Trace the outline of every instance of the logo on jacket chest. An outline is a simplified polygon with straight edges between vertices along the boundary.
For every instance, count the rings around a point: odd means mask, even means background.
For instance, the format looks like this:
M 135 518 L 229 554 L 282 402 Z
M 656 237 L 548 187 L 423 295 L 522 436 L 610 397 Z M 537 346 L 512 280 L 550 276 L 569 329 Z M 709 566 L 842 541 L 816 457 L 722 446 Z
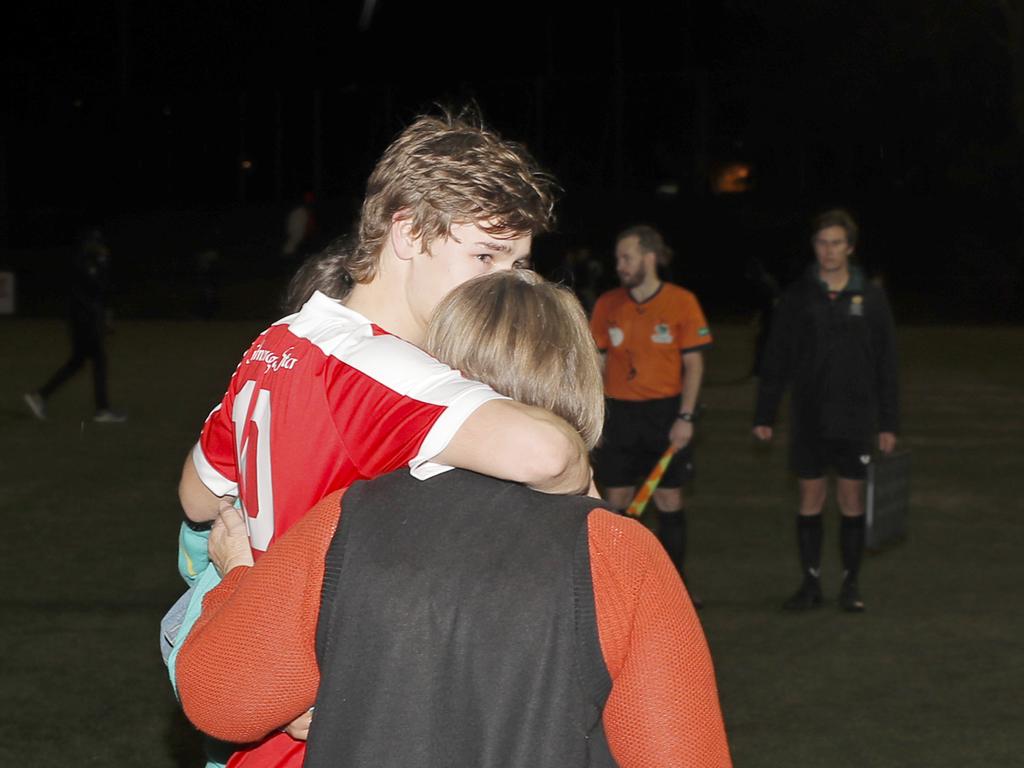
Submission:
M 674 340 L 670 326 L 665 323 L 658 323 L 655 327 L 651 339 L 654 343 L 663 344 L 671 344 Z
M 851 299 L 849 311 L 850 316 L 863 316 L 864 312 L 863 297 L 859 295 L 855 295 Z

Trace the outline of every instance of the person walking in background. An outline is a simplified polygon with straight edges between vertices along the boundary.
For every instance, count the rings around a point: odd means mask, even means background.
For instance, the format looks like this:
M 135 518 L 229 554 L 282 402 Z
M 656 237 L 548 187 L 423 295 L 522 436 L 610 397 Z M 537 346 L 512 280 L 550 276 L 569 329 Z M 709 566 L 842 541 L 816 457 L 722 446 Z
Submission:
M 110 252 L 100 229 L 91 229 L 83 234 L 75 251 L 69 276 L 68 323 L 71 346 L 70 358 L 38 389 L 24 395 L 24 400 L 35 417 L 41 420 L 47 419 L 47 400 L 85 365 L 86 361 L 91 361 L 92 368 L 95 406 L 94 422 L 113 423 L 126 421 L 124 415 L 110 408 L 108 389 L 105 341 L 108 320 L 107 305 L 109 286 Z
M 658 538 L 683 576 L 687 535 L 682 486 L 693 474 L 692 441 L 704 368 L 703 351 L 712 345 L 712 336 L 697 298 L 689 290 L 660 280 L 657 267 L 668 263 L 672 254 L 658 230 L 644 224 L 625 229 L 616 240 L 615 261 L 621 287 L 607 292 L 598 299 L 591 320 L 591 330 L 602 356 L 607 411 L 604 437 L 595 454 L 595 476 L 612 508 L 621 512 L 629 505 L 639 480 L 646 476 L 670 444 L 677 450 L 652 498 L 658 514 Z
M 301 201 L 288 212 L 285 223 L 286 237 L 281 249 L 282 257 L 290 260 L 304 255 L 304 251 L 309 249 L 310 243 L 317 229 L 317 222 L 314 210 L 315 196 L 313 192 L 305 192 Z
M 894 450 L 899 418 L 896 354 L 893 319 L 884 292 L 851 263 L 859 230 L 850 213 L 837 208 L 817 216 L 812 227 L 812 244 L 816 258 L 803 277 L 787 290 L 780 301 L 762 363 L 753 428 L 756 439 L 771 441 L 777 412 L 785 387 L 792 381 L 791 416 L 791 468 L 798 477 L 800 496 L 797 524 L 798 549 L 803 580 L 798 591 L 782 605 L 787 611 L 817 608 L 821 603 L 820 567 L 823 532 L 822 511 L 827 495 L 826 471 L 836 470 L 836 495 L 841 514 L 840 544 L 844 572 L 838 603 L 845 611 L 858 612 L 865 610 L 857 582 L 865 543 L 864 482 L 876 431 L 878 449 L 886 455 Z

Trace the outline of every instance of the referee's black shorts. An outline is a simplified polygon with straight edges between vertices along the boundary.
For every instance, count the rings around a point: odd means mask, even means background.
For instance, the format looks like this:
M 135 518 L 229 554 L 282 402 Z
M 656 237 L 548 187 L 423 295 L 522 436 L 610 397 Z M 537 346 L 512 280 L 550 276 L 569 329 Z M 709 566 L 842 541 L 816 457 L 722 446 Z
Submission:
M 594 452 L 594 464 L 595 480 L 604 487 L 627 487 L 640 485 L 656 464 L 669 445 L 668 435 L 679 412 L 679 396 L 669 398 L 643 401 L 628 401 L 606 398 L 606 418 L 601 442 Z M 675 454 L 660 483 L 659 488 L 676 489 L 692 478 L 694 473 L 692 443 Z
M 841 478 L 855 480 L 864 480 L 871 460 L 871 446 L 868 440 L 853 440 L 828 438 L 822 435 L 820 429 L 809 429 L 795 424 L 790 446 L 790 467 L 799 479 L 809 480 L 822 478 L 831 468 Z

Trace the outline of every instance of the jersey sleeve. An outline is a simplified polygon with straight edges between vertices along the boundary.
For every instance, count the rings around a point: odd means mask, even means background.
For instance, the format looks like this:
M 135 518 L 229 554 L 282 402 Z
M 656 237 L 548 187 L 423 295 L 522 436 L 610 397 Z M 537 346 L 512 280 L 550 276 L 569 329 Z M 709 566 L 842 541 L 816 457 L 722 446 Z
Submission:
M 697 299 L 692 293 L 686 292 L 681 307 L 681 319 L 680 348 L 683 353 L 700 350 L 712 346 L 713 340 L 707 320 Z
M 232 415 L 239 375 L 240 366 L 235 370 L 223 399 L 210 413 L 204 423 L 200 437 L 192 452 L 192 459 L 200 479 L 216 496 L 233 495 L 238 496 L 239 484 L 234 428 Z M 262 342 L 265 336 L 265 331 L 253 341 L 243 358 L 248 357 Z
M 233 425 L 231 419 L 231 408 L 233 400 L 233 391 L 229 389 L 222 402 L 209 415 L 204 424 L 200 438 L 192 450 L 192 459 L 200 480 L 217 496 L 238 495 L 238 480 Z
M 288 723 L 314 705 L 319 676 L 315 652 L 315 638 L 326 552 L 340 519 L 341 491 L 325 497 L 263 555 L 256 566 L 233 568 L 204 601 L 202 614 L 179 652 L 177 663 L 178 691 L 185 714 L 201 730 L 215 738 L 238 743 L 252 742 Z
M 599 638 L 605 662 L 613 682 L 603 720 L 609 744 L 619 766 L 694 766 L 698 768 L 729 768 L 731 761 L 710 652 L 694 608 L 670 559 L 652 534 L 640 524 L 603 510 L 594 510 L 587 520 Z
M 405 342 L 392 336 L 380 336 L 357 353 L 335 364 L 327 379 L 327 396 L 336 428 L 356 466 L 364 477 L 372 477 L 406 465 L 415 469 L 440 453 L 473 412 L 484 403 L 496 399 L 507 399 L 486 385 L 466 379 L 461 374 Z
M 590 321 L 590 329 L 596 345 L 601 352 L 606 352 L 610 345 L 608 333 L 608 301 L 600 297 L 595 305 Z

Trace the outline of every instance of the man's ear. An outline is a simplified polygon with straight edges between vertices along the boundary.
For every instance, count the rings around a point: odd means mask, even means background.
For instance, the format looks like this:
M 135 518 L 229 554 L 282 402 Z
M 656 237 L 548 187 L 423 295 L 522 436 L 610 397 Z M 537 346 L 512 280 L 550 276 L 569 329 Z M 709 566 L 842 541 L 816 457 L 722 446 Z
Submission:
M 392 247 L 398 257 L 403 260 L 411 259 L 418 251 L 417 242 L 418 238 L 414 237 L 412 233 L 413 225 L 411 219 L 406 216 L 406 211 L 398 211 L 392 217 L 391 228 L 389 233 Z

